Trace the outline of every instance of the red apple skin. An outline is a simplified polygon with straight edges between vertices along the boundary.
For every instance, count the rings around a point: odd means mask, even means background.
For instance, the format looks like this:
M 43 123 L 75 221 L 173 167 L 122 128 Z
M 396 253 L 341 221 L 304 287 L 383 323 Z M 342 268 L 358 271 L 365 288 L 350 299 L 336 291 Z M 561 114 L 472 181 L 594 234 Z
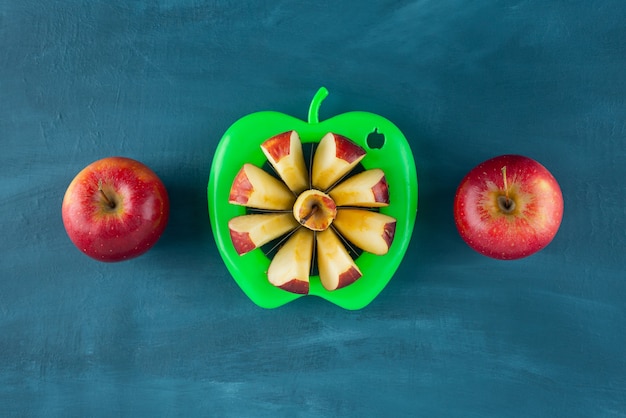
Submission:
M 392 222 L 385 224 L 383 236 L 384 241 L 386 242 L 388 248 L 391 247 L 395 234 L 396 228 L 396 222 Z
M 473 168 L 461 182 L 456 192 L 454 203 L 454 219 L 460 235 L 469 246 L 481 254 L 497 259 L 510 260 L 526 257 L 535 253 L 547 246 L 554 238 L 561 224 L 563 213 L 563 199 L 561 190 L 555 178 L 543 165 L 528 157 L 517 155 L 502 155 L 488 160 Z M 505 189 L 503 167 L 506 167 L 508 197 L 514 204 L 512 210 L 502 206 L 507 194 Z
M 389 204 L 389 188 L 385 177 L 383 176 L 377 184 L 372 187 L 372 192 L 374 196 L 374 201 L 378 203 L 385 204 Z
M 337 288 L 338 289 L 345 287 L 353 283 L 363 275 L 354 267 L 350 267 L 350 269 L 341 274 L 338 281 Z
M 62 219 L 68 235 L 77 248 L 90 257 L 103 262 L 114 262 L 134 258 L 148 251 L 159 239 L 166 227 L 169 217 L 169 201 L 166 189 L 162 182 L 152 170 L 140 162 L 124 157 L 108 157 L 92 163 L 79 172 L 69 185 L 62 202 Z M 107 200 L 115 202 L 115 207 L 110 206 Z
M 365 150 L 361 147 L 349 139 L 341 135 L 334 134 L 335 138 L 336 150 L 336 157 L 351 163 L 365 155 Z
M 291 144 L 290 140 L 293 131 L 289 131 L 279 134 L 265 141 L 262 145 L 273 158 L 277 163 L 283 158 L 290 155 L 291 148 Z
M 251 251 L 257 247 L 250 237 L 250 234 L 247 232 L 238 232 L 231 229 L 230 234 L 233 245 L 238 254 L 241 255 L 245 254 Z
M 284 290 L 292 293 L 301 294 L 309 294 L 310 283 L 305 281 L 294 279 L 278 287 Z
M 247 204 L 248 200 L 254 189 L 253 186 L 245 173 L 245 169 L 242 167 L 235 178 L 231 190 L 229 197 L 229 202 L 243 205 Z

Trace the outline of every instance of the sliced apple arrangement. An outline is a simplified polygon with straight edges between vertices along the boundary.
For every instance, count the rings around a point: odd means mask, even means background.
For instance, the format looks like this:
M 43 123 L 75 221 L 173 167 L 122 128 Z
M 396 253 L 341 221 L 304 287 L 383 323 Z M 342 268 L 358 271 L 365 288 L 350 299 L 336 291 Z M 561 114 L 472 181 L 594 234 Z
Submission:
M 263 142 L 260 147 L 282 182 L 271 174 L 249 163 L 245 164 L 237 174 L 230 189 L 229 203 L 244 206 L 254 211 L 262 210 L 267 212 L 241 215 L 230 220 L 228 225 L 233 246 L 239 255 L 243 255 L 285 235 L 284 241 L 269 265 L 267 278 L 271 284 L 287 291 L 299 294 L 308 294 L 310 287 L 310 272 L 315 258 L 321 284 L 326 290 L 333 291 L 350 285 L 362 277 L 362 273 L 347 249 L 346 245 L 354 245 L 363 251 L 379 255 L 385 255 L 392 244 L 396 227 L 396 219 L 375 210 L 389 205 L 389 188 L 382 169 L 365 170 L 344 180 L 366 155 L 366 150 L 344 136 L 332 133 L 323 136 L 315 150 L 310 169 L 306 164 L 301 140 L 297 132 L 293 130 L 275 136 Z
M 347 112 L 319 122 L 319 106 L 329 93 L 322 87 L 312 99 L 307 122 L 279 112 L 267 111 L 252 113 L 236 121 L 224 134 L 216 150 L 207 188 L 210 220 L 218 250 L 230 273 L 247 296 L 258 305 L 265 308 L 275 308 L 305 295 L 318 296 L 346 309 L 359 309 L 370 303 L 385 287 L 399 266 L 410 242 L 417 210 L 417 179 L 413 157 L 408 143 L 400 130 L 387 119 L 369 112 Z M 383 137 L 382 143 L 371 141 L 372 134 Z

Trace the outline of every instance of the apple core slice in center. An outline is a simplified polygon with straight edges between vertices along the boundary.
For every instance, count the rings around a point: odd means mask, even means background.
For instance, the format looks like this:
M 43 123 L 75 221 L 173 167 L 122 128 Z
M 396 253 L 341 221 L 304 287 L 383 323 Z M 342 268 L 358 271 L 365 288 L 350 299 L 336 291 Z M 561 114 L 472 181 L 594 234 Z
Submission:
M 299 195 L 294 204 L 293 209 L 293 214 L 296 220 L 302 225 L 313 231 L 322 231 L 327 229 L 335 218 L 337 211 L 336 205 L 333 199 L 325 193 L 315 189 L 311 189 L 305 191 Z

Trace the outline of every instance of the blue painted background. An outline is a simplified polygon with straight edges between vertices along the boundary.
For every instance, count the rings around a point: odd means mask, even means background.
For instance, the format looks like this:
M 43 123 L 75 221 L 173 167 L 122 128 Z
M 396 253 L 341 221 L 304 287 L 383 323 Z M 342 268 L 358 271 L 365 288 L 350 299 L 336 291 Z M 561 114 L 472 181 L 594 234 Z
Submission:
M 626 190 L 626 3 L 622 1 L 476 1 L 444 0 L 357 2 L 222 1 L 204 2 L 199 0 L 91 1 L 0 0 L 0 403 L 2 416 L 229 416 L 626 417 Z M 262 310 L 249 301 L 229 276 L 215 248 L 206 211 L 206 184 L 214 151 L 221 135 L 238 117 L 260 110 L 277 110 L 305 119 L 310 99 L 320 85 L 331 91 L 320 112 L 322 119 L 351 110 L 373 111 L 390 119 L 405 132 L 415 156 L 420 183 L 420 209 L 408 255 L 387 288 L 368 308 L 350 313 L 311 296 L 274 310 Z M 524 153 L 546 165 L 562 185 L 566 208 L 559 235 L 544 251 L 522 261 L 498 262 L 473 253 L 457 235 L 452 218 L 452 196 L 463 175 L 482 160 L 504 153 Z M 138 259 L 118 264 L 100 264 L 77 252 L 65 234 L 60 211 L 63 194 L 72 177 L 89 162 L 114 154 L 142 160 L 158 173 L 171 193 L 171 220 L 165 235 L 151 251 Z

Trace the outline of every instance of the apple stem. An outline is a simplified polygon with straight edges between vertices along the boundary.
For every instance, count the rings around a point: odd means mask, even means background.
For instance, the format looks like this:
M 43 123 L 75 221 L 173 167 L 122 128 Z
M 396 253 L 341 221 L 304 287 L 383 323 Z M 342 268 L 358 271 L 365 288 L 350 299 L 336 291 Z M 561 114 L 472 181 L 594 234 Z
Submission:
M 314 205 L 309 213 L 300 219 L 300 222 L 303 226 L 319 209 L 320 208 L 316 205 Z
M 506 171 L 506 165 L 500 170 L 502 171 L 504 187 L 505 192 L 505 196 L 499 196 L 497 200 L 498 200 L 498 204 L 500 208 L 503 212 L 507 214 L 512 213 L 515 209 L 515 201 L 509 198 L 509 191 L 507 178 Z
M 506 171 L 506 166 L 503 166 L 501 170 L 502 171 L 503 179 L 505 194 L 506 202 L 508 206 L 510 204 L 509 193 L 507 178 Z
M 308 116 L 308 124 L 314 124 L 319 123 L 319 109 L 323 100 L 328 96 L 329 92 L 325 87 L 320 87 L 312 99 L 309 109 Z
M 99 180 L 98 187 L 99 192 L 106 202 L 111 209 L 115 208 L 115 203 L 110 199 L 109 198 L 103 190 L 102 185 L 102 180 Z

